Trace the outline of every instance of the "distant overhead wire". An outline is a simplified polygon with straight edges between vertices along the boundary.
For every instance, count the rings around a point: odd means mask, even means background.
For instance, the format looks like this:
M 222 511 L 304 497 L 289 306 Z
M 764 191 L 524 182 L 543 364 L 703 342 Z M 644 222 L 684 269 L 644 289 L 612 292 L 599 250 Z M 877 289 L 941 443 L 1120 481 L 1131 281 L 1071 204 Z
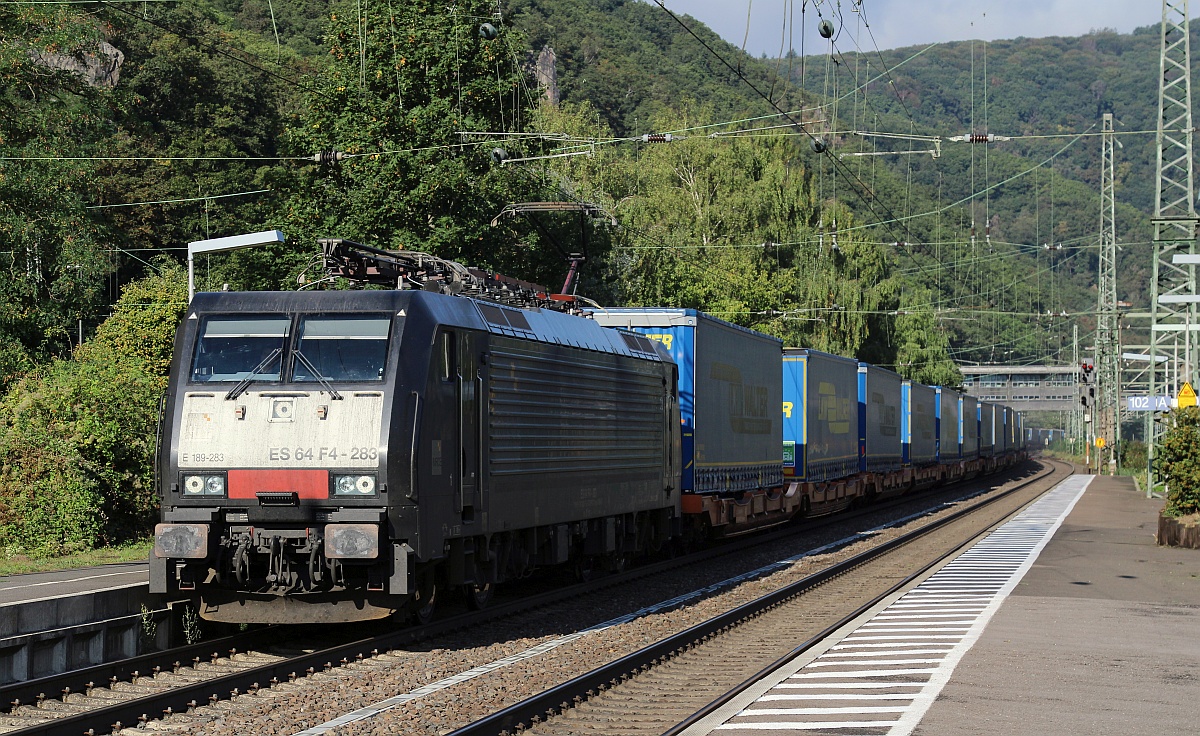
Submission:
M 797 130 L 815 142 L 819 140 L 800 121 L 796 121 L 784 111 L 737 68 L 711 46 L 664 4 L 664 0 L 652 0 L 694 39 L 760 97 L 784 117 L 794 124 Z M 890 219 L 884 221 L 887 225 L 898 224 L 906 231 L 910 233 L 910 237 L 903 240 L 897 238 L 897 242 L 910 242 L 915 240 L 906 224 L 897 218 L 890 210 L 853 171 L 835 157 L 829 155 L 828 158 L 835 170 L 839 170 L 843 176 L 857 185 L 859 193 L 868 209 L 875 211 L 872 200 Z M 910 249 L 904 249 L 905 254 L 919 267 L 923 266 Z
M 166 204 L 183 203 L 244 196 L 271 192 L 271 189 L 256 190 L 241 192 L 186 198 L 139 202 L 88 206 L 84 208 L 89 210 L 162 204 Z
M 1082 133 L 1074 134 L 1069 142 L 1057 151 L 1045 159 L 1022 171 L 999 182 L 988 186 L 982 190 L 974 192 L 954 202 L 930 211 L 913 215 L 905 216 L 904 220 L 911 220 L 936 215 L 969 202 L 990 191 L 1025 176 L 1049 163 L 1065 152 L 1090 131 L 1096 125 L 1094 124 Z M 886 224 L 877 222 L 865 224 L 849 228 L 850 231 L 859 230 Z

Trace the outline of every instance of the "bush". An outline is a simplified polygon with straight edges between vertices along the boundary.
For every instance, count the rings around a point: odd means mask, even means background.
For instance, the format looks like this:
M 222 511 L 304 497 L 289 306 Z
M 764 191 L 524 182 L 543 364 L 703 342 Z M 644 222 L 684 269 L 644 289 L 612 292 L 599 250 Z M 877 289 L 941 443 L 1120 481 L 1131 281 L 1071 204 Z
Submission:
M 1167 499 L 1164 515 L 1174 517 L 1200 513 L 1200 408 L 1189 407 L 1172 411 L 1173 427 L 1163 436 L 1160 448 L 1156 454 L 1156 467 L 1167 483 Z
M 0 403 L 0 548 L 8 555 L 54 556 L 117 543 L 147 534 L 152 526 L 157 504 L 153 482 L 155 438 L 159 404 L 166 382 L 173 334 L 186 305 L 186 277 L 177 266 L 128 286 L 94 339 L 77 350 L 73 360 L 57 360 L 14 385 Z
M 1118 451 L 1121 468 L 1137 473 L 1145 474 L 1147 466 L 1147 447 L 1144 442 L 1136 440 L 1122 440 Z

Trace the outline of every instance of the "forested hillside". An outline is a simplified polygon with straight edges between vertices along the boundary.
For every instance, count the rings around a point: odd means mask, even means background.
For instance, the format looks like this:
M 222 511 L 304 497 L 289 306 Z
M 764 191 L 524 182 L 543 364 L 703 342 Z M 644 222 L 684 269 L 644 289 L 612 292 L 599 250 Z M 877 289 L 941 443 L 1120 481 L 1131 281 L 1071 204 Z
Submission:
M 1091 330 L 1099 203 L 1099 138 L 1098 113 L 1114 111 L 1126 131 L 1145 130 L 1154 114 L 1155 33 L 1030 40 L 773 60 L 749 58 L 689 17 L 678 22 L 650 3 L 621 0 L 535 0 L 444 2 L 363 3 L 347 0 L 201 0 L 158 4 L 0 4 L 0 392 L 0 549 L 52 553 L 110 543 L 138 534 L 151 514 L 151 437 L 171 333 L 184 307 L 184 252 L 189 241 L 266 229 L 284 230 L 287 244 L 200 259 L 199 288 L 292 289 L 321 280 L 315 237 L 345 237 L 379 247 L 424 250 L 555 287 L 563 282 L 567 254 L 588 243 L 578 291 L 604 304 L 688 306 L 780 336 L 787 342 L 861 357 L 926 382 L 956 384 L 953 361 L 1060 360 L 1072 325 Z M 1124 135 L 1118 185 L 1123 297 L 1144 300 L 1153 137 Z M 929 142 L 859 135 L 853 131 L 947 136 L 988 131 L 1015 139 L 986 145 L 941 142 L 941 155 L 843 156 L 926 148 Z M 588 201 L 605 214 L 587 222 L 552 215 L 495 219 L 509 202 Z

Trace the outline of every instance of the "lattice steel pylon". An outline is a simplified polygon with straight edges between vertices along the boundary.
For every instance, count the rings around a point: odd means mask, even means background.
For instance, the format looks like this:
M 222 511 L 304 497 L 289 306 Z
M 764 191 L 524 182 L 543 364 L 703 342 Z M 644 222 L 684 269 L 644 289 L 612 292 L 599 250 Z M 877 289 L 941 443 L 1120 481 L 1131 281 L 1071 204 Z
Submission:
M 1151 327 L 1149 345 L 1149 395 L 1176 395 L 1183 381 L 1195 379 L 1191 348 L 1193 332 L 1199 328 L 1196 302 L 1186 298 L 1195 294 L 1195 266 L 1179 256 L 1195 256 L 1198 219 L 1195 210 L 1188 0 L 1164 0 L 1160 47 L 1159 110 L 1156 139 L 1158 145 L 1155 212 L 1153 217 L 1155 254 L 1151 287 Z M 1165 427 L 1164 419 L 1148 412 L 1146 433 L 1148 445 L 1147 494 L 1153 490 L 1155 447 Z
M 1113 114 L 1105 113 L 1102 122 L 1101 199 L 1101 223 L 1095 354 L 1095 370 L 1097 393 L 1094 415 L 1096 436 L 1105 439 L 1105 449 L 1097 451 L 1097 467 L 1102 469 L 1104 457 L 1108 457 L 1112 472 L 1116 471 L 1117 448 L 1120 438 L 1120 354 L 1117 303 L 1116 268 L 1116 242 Z

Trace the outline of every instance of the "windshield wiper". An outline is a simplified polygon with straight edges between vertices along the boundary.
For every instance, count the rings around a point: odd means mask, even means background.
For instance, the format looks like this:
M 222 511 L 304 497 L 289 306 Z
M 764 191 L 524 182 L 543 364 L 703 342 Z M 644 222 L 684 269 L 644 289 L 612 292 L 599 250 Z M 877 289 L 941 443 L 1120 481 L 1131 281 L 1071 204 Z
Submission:
M 337 400 L 342 400 L 343 398 L 332 386 L 328 379 L 324 377 L 311 361 L 298 349 L 293 351 L 294 356 L 302 363 L 330 394 L 332 399 Z
M 225 400 L 234 400 L 243 393 L 258 374 L 273 360 L 282 353 L 282 348 L 275 348 L 244 378 L 229 391 L 225 396 Z

